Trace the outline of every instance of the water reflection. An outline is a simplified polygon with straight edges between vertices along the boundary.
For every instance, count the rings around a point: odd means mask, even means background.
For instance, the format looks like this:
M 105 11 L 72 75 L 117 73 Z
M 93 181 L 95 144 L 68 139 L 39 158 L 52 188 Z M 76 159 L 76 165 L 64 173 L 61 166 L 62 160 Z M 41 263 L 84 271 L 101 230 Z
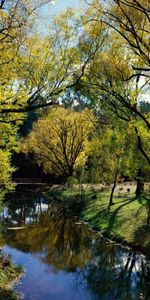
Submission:
M 145 258 L 135 253 L 102 239 L 100 240 L 99 235 L 91 231 L 88 226 L 81 224 L 78 216 L 69 210 L 57 205 L 43 197 L 40 190 L 22 189 L 11 195 L 11 199 L 7 199 L 8 203 L 3 212 L 0 216 L 1 222 L 6 229 L 3 230 L 2 236 L 14 257 L 20 254 L 21 260 L 19 263 L 25 263 L 26 255 L 30 255 L 30 264 L 28 264 L 26 276 L 23 280 L 23 284 L 26 289 L 22 291 L 26 294 L 28 288 L 30 287 L 25 299 L 53 299 L 76 299 L 128 300 L 141 299 L 150 299 L 150 270 Z M 46 282 L 54 273 L 59 274 L 55 278 L 55 296 L 50 296 L 51 291 Z M 37 282 L 41 282 L 41 276 L 47 276 L 45 280 L 44 289 L 38 291 Z M 60 281 L 64 288 L 61 296 L 57 294 L 57 286 Z M 31 276 L 33 269 L 36 269 L 35 280 Z M 46 275 L 41 268 L 41 264 L 46 267 Z M 66 287 L 67 280 L 73 283 Z M 17 227 L 22 227 L 22 229 L 17 229 Z M 81 296 L 81 292 L 86 291 Z M 64 273 L 65 275 L 65 284 L 64 281 Z
M 136 254 L 132 252 L 128 253 L 119 248 L 113 244 L 107 244 L 107 247 L 105 241 L 102 241 L 101 244 L 97 245 L 96 249 L 94 252 L 94 258 L 84 270 L 84 272 L 79 272 L 79 276 L 78 279 L 81 284 L 86 283 L 90 288 L 93 294 L 97 295 L 97 299 L 121 299 L 125 300 L 132 299 L 150 299 L 150 292 L 149 271 L 147 266 L 145 260 L 140 257 Z

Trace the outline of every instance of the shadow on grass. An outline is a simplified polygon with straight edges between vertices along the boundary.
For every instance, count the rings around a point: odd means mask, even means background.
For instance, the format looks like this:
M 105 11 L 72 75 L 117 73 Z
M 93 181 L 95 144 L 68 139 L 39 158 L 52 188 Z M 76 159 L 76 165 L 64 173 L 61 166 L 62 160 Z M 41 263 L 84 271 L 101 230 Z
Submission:
M 150 225 L 150 198 L 148 197 L 144 196 L 141 198 L 137 199 L 141 206 L 140 206 L 135 215 L 137 217 L 138 217 L 143 209 L 144 207 L 147 215 L 147 219 L 146 221 L 147 225 Z
M 135 198 L 133 198 L 122 200 L 118 202 L 109 209 L 106 206 L 106 202 L 103 202 L 103 199 L 99 199 L 98 203 L 93 201 L 95 200 L 89 200 L 88 204 L 89 204 L 87 211 L 89 215 L 89 219 L 95 229 L 100 229 L 110 238 L 113 234 L 113 229 L 115 226 L 115 231 L 119 233 L 119 229 L 124 221 L 128 220 L 130 224 L 130 219 L 132 216 L 128 216 L 126 211 L 122 213 L 124 213 L 121 218 L 117 218 L 118 215 L 121 210 L 126 206 L 135 201 L 139 202 L 141 206 L 137 209 L 136 207 L 134 215 L 135 219 L 136 217 L 140 218 L 140 214 L 141 210 L 145 208 L 146 211 L 147 209 L 147 214 L 149 214 L 150 212 L 148 209 L 149 208 L 148 203 L 150 206 L 150 202 L 148 198 L 144 197 L 140 199 Z M 142 250 L 150 259 L 150 221 L 148 224 L 146 217 L 146 213 L 145 216 L 145 224 L 139 226 L 140 222 L 139 223 L 137 218 L 137 229 L 135 224 L 133 229 L 132 244 L 139 248 L 139 250 Z M 132 224 L 132 220 L 131 218 L 131 222 Z
M 94 203 L 94 201 L 93 200 L 89 200 L 88 205 L 89 203 L 89 212 L 91 209 L 96 212 L 93 215 L 90 219 L 94 227 L 100 229 L 100 223 L 103 224 L 102 226 L 106 234 L 110 235 L 114 226 L 114 225 L 119 227 L 119 223 L 121 223 L 116 221 L 116 218 L 120 210 L 125 206 L 131 203 L 132 202 L 137 200 L 135 197 L 131 199 L 122 200 L 117 203 L 117 207 L 115 210 L 113 205 L 113 210 L 112 210 L 106 207 L 105 203 L 104 206 L 104 208 L 100 207 L 99 204 L 99 203 Z M 124 203 L 122 204 L 118 206 L 119 203 Z M 100 199 L 100 203 L 101 202 L 102 199 Z
M 110 217 L 108 226 L 107 231 L 109 234 L 114 226 L 114 223 L 116 226 L 116 218 L 120 210 L 125 206 L 131 203 L 132 202 L 137 200 L 134 196 L 134 198 L 126 200 L 125 203 L 123 200 L 123 204 L 122 204 L 115 209 L 116 210 L 110 211 L 108 208 L 108 213 L 110 213 Z M 117 224 L 118 226 L 120 225 L 118 224 Z
M 96 208 L 99 208 L 101 204 L 102 202 L 103 204 L 103 197 L 107 198 L 105 197 L 109 197 L 108 198 L 110 197 L 102 194 L 96 196 L 96 200 L 94 197 L 93 199 L 93 193 L 91 193 L 89 192 L 86 196 L 86 202 L 85 200 L 86 204 L 86 207 L 90 209 L 92 208 L 92 210 Z M 98 202 L 97 200 L 98 197 Z

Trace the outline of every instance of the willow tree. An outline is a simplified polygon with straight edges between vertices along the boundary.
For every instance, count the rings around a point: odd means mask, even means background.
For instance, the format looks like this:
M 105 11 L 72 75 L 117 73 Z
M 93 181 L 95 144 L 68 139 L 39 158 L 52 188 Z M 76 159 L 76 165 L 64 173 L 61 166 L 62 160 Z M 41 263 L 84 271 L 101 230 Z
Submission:
M 108 128 L 108 126 L 101 128 L 101 131 L 95 135 L 90 144 L 88 149 L 95 171 L 99 173 L 100 182 L 104 182 L 111 186 L 111 190 L 110 195 L 108 206 L 109 208 L 113 203 L 113 198 L 116 187 L 121 177 L 128 176 L 130 179 L 130 176 L 134 177 L 136 174 L 136 170 L 137 166 L 135 161 L 132 161 L 132 165 L 130 162 L 133 157 L 134 146 L 133 141 L 131 143 L 131 133 L 127 127 L 120 124 L 115 128 L 111 123 Z
M 31 38 L 33 30 L 33 26 L 37 10 L 42 6 L 51 2 L 51 0 L 43 1 L 45 0 L 31 1 L 26 1 L 22 0 L 18 1 L 1 0 L 0 3 L 0 64 L 1 68 L 0 77 L 0 162 L 0 188 L 2 189 L 6 188 L 10 190 L 13 186 L 11 182 L 11 174 L 14 169 L 11 165 L 11 152 L 16 148 L 17 138 L 17 129 L 25 116 L 15 113 L 16 109 L 23 111 L 23 108 L 27 107 L 27 102 L 29 91 L 31 92 L 31 86 L 27 88 L 26 76 L 28 77 L 27 71 L 25 69 L 25 65 L 27 58 L 27 51 L 25 52 L 29 38 Z
M 131 135 L 128 135 L 135 145 L 135 151 L 140 161 L 136 164 L 140 166 L 138 171 L 136 168 L 137 174 L 136 178 L 138 183 L 137 190 L 137 197 L 141 196 L 144 188 L 144 169 L 145 162 L 148 166 L 147 171 L 150 172 L 150 151 L 149 118 L 149 113 L 140 112 L 139 99 L 144 96 L 142 89 L 136 84 L 131 81 L 124 80 L 124 78 L 132 74 L 132 68 L 130 64 L 130 54 L 128 54 L 122 49 L 117 49 L 113 48 L 106 51 L 98 51 L 95 56 L 93 62 L 89 65 L 83 81 L 81 84 L 81 92 L 89 98 L 99 113 L 109 126 L 110 121 L 114 115 L 115 116 L 113 124 L 115 129 L 119 119 L 121 122 L 131 129 Z M 114 45 L 113 40 L 112 43 Z
M 46 35 L 43 36 L 34 30 L 32 31 L 26 26 L 30 24 L 23 23 L 21 32 L 14 33 L 14 37 L 10 41 L 10 47 L 8 47 L 8 40 L 4 38 L 3 45 L 4 54 L 0 56 L 0 61 L 3 66 L 1 73 L 2 80 L 1 89 L 1 114 L 2 118 L 11 113 L 14 115 L 30 111 L 31 110 L 52 105 L 57 101 L 58 97 L 63 94 L 66 90 L 76 85 L 77 83 L 83 75 L 88 63 L 93 57 L 99 46 L 99 37 L 91 38 L 89 42 L 85 41 L 83 35 L 81 39 L 81 32 L 76 25 L 76 19 L 72 10 L 68 9 L 53 20 L 48 29 Z M 20 11 L 19 11 L 16 18 L 21 18 Z M 20 28 L 18 24 L 18 31 Z M 85 46 L 87 51 L 85 52 Z
M 44 36 L 37 32 L 32 28 L 37 9 L 42 5 L 51 1 L 22 1 L 1 1 L 0 12 L 0 21 L 2 25 L 0 32 L 0 60 L 1 70 L 0 79 L 1 83 L 0 88 L 0 123 L 5 124 L 6 132 L 9 128 L 10 135 L 15 128 L 21 124 L 29 111 L 51 106 L 58 102 L 58 98 L 65 93 L 66 90 L 76 85 L 84 73 L 88 63 L 91 60 L 99 45 L 99 38 L 93 39 L 88 44 L 88 48 L 85 56 L 84 51 L 85 46 L 80 40 L 80 30 L 75 25 L 75 19 L 71 8 L 64 12 L 50 24 L 49 28 Z M 8 150 L 6 142 L 6 148 L 1 151 Z M 4 153 L 10 153 L 10 149 Z
M 99 106 L 101 111 L 107 108 L 120 119 L 125 122 L 131 122 L 135 130 L 138 147 L 146 161 L 150 166 L 150 159 L 149 150 L 144 142 L 143 136 L 148 136 L 150 125 L 149 114 L 144 113 L 140 109 L 139 101 L 146 98 L 147 89 L 149 85 L 148 64 L 149 64 L 148 35 L 149 30 L 148 13 L 148 2 L 144 0 L 140 2 L 132 0 L 126 1 L 117 0 L 111 1 L 106 4 L 103 1 L 95 0 L 89 6 L 82 19 L 83 26 L 89 26 L 89 30 L 93 31 L 93 34 L 99 36 L 100 34 L 100 28 L 105 25 L 107 29 L 108 35 L 103 44 L 103 47 L 97 51 L 95 56 L 88 66 L 85 76 L 81 82 L 79 88 L 83 94 L 87 96 L 94 103 L 95 107 Z M 143 132 L 141 130 L 141 122 L 142 124 Z
M 88 141 L 88 137 L 90 132 L 93 127 L 93 117 L 91 112 L 87 110 L 80 112 L 75 112 L 72 110 L 66 110 L 60 107 L 54 108 L 49 111 L 46 116 L 40 119 L 33 125 L 33 129 L 23 144 L 22 150 L 26 152 L 34 153 L 35 158 L 39 164 L 43 166 L 44 171 L 48 173 L 54 173 L 62 178 L 63 181 L 67 181 L 65 180 L 73 175 L 74 168 L 76 164 L 82 163 L 85 159 L 85 151 L 84 151 Z
M 149 78 L 148 72 L 150 71 L 149 45 L 149 39 L 150 29 L 149 24 L 150 20 L 149 9 L 149 0 L 119 0 L 107 1 L 107 3 L 101 0 L 94 0 L 89 4 L 88 15 L 88 22 L 92 21 L 99 23 L 104 23 L 110 30 L 110 34 L 115 33 L 118 40 L 120 40 L 123 46 L 131 50 L 135 55 L 135 59 L 132 65 L 133 70 L 136 72 L 132 74 L 132 77 L 139 76 L 143 76 Z

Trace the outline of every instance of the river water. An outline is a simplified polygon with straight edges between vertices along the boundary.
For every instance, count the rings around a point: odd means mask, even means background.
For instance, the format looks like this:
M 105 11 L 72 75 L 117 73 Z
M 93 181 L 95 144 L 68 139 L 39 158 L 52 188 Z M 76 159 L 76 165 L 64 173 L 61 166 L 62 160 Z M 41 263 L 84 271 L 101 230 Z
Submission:
M 38 188 L 26 187 L 20 187 L 13 193 L 9 195 L 3 211 L 0 215 L 1 230 L 0 235 L 0 243 L 3 247 L 3 252 L 10 255 L 15 263 L 23 266 L 24 270 L 24 274 L 20 282 L 15 288 L 17 292 L 22 294 L 23 299 L 27 300 L 31 299 L 36 300 L 127 300 L 150 300 L 150 267 L 148 262 L 143 255 L 104 239 L 97 233 L 91 230 L 88 225 L 81 222 L 78 213 L 62 207 L 47 199 Z

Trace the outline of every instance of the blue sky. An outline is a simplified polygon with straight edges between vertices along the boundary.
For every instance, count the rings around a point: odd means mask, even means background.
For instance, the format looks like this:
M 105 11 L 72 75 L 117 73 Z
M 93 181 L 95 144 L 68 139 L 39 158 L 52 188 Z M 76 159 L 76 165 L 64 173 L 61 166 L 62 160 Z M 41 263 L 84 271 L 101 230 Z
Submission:
M 83 5 L 83 1 L 81 0 L 56 0 L 54 5 L 52 5 L 51 10 L 52 14 L 55 14 L 60 11 L 63 10 L 68 7 L 81 7 Z
M 54 16 L 58 13 L 64 10 L 68 7 L 80 9 L 80 8 L 85 7 L 85 3 L 84 0 L 55 0 L 57 1 L 52 0 L 52 4 L 45 5 L 41 11 L 41 13 L 43 13 L 50 16 Z
M 54 3 L 46 5 L 41 9 L 40 9 L 39 13 L 40 17 L 37 24 L 39 31 L 43 34 L 47 32 L 47 27 L 51 22 L 52 18 L 54 17 L 62 11 L 66 9 L 67 9 L 67 7 L 75 8 L 78 10 L 79 10 L 84 7 L 86 7 L 84 0 L 55 0 L 57 1 L 52 0 Z

